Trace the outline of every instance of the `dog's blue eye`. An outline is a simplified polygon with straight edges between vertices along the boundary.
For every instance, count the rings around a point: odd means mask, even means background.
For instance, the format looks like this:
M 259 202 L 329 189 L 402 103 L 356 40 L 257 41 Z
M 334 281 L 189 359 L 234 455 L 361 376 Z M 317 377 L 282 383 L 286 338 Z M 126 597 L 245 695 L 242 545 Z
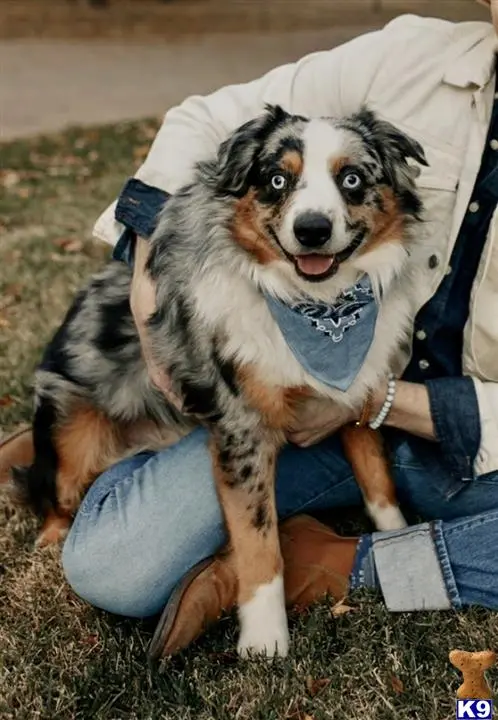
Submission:
M 279 175 L 274 175 L 271 179 L 271 184 L 274 190 L 281 191 L 286 187 L 287 181 L 284 175 L 283 175 L 277 174 Z
M 345 175 L 342 182 L 342 186 L 347 190 L 354 190 L 359 188 L 362 184 L 362 180 L 360 176 L 356 173 L 350 172 Z

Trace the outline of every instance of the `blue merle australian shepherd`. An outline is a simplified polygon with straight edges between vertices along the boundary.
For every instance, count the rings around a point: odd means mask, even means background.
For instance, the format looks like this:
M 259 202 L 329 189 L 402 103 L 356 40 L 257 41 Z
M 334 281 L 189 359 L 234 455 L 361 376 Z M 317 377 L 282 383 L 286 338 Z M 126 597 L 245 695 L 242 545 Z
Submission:
M 306 119 L 270 105 L 261 115 L 236 130 L 212 159 L 197 165 L 193 182 L 167 201 L 152 239 L 147 271 L 157 285 L 157 310 L 147 323 L 156 362 L 170 375 L 174 389 L 184 400 L 185 416 L 178 413 L 149 381 L 129 303 L 132 270 L 122 262 L 110 262 L 77 297 L 46 351 L 36 377 L 35 458 L 31 467 L 13 471 L 18 492 L 45 519 L 44 540 L 48 541 L 68 523 L 90 483 L 113 462 L 139 449 L 165 447 L 199 422 L 209 427 L 214 474 L 238 570 L 240 632 L 239 651 L 286 655 L 288 636 L 274 494 L 275 462 L 298 403 L 313 395 L 360 408 L 368 391 L 387 375 L 400 344 L 406 340 L 412 315 L 407 290 L 411 276 L 409 259 L 422 209 L 415 182 L 425 158 L 421 145 L 366 109 L 343 119 Z M 405 522 L 396 504 L 389 473 L 375 432 L 352 427 L 344 433 L 344 445 L 377 528 L 398 528 Z

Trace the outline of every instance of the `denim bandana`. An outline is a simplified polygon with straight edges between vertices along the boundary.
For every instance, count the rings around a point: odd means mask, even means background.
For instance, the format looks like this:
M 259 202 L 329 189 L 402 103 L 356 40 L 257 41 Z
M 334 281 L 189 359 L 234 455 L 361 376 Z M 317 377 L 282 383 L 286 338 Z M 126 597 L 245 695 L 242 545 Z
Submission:
M 350 387 L 362 367 L 373 340 L 378 312 L 378 308 L 369 276 L 365 274 L 357 283 L 337 297 L 332 305 L 310 300 L 289 305 L 267 294 L 265 296 L 268 306 L 290 349 L 307 373 L 329 387 L 344 391 Z

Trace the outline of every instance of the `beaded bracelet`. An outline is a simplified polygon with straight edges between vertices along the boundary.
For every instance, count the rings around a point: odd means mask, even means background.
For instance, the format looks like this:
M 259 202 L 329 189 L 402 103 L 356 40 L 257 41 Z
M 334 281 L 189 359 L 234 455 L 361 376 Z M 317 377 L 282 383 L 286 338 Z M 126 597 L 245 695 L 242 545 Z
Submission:
M 386 397 L 382 406 L 377 416 L 369 423 L 369 427 L 374 430 L 379 429 L 386 419 L 392 407 L 394 400 L 396 389 L 396 380 L 393 374 L 388 375 L 388 384 Z

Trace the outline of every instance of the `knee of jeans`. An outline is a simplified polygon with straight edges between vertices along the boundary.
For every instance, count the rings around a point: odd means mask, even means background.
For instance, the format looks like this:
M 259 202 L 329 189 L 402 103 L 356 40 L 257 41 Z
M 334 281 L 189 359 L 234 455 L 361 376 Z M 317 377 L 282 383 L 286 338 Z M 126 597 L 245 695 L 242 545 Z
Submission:
M 152 554 L 148 559 L 142 558 L 130 559 L 129 563 L 113 563 L 112 554 L 106 556 L 105 550 L 95 547 L 87 547 L 70 533 L 64 544 L 62 552 L 62 566 L 67 581 L 76 595 L 93 606 L 111 613 L 128 617 L 143 618 L 152 616 L 160 612 L 166 603 L 171 591 L 179 580 L 173 566 L 168 572 L 169 563 L 155 563 Z

